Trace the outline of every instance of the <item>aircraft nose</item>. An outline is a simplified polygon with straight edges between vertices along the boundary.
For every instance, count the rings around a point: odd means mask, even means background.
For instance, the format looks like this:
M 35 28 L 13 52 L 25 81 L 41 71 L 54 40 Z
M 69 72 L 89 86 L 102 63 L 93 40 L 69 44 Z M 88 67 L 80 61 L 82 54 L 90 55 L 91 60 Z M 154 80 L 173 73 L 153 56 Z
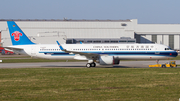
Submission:
M 172 53 L 170 53 L 170 56 L 172 56 L 176 57 L 178 54 L 179 53 L 175 51 Z
M 167 59 L 172 58 L 173 58 L 177 56 L 179 54 L 175 51 L 172 51 L 168 53 L 169 55 L 168 56 L 169 58 Z
M 178 56 L 178 52 L 176 52 L 176 56 Z

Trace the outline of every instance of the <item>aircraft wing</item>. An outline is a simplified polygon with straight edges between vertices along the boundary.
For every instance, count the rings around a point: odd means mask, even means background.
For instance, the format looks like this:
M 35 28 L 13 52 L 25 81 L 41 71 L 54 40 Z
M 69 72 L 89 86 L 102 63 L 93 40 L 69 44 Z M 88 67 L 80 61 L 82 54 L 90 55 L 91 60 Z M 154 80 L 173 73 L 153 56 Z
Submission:
M 84 56 L 86 56 L 86 58 L 90 59 L 94 59 L 93 60 L 98 58 L 99 56 L 99 54 L 93 53 L 80 52 L 74 51 L 70 51 L 63 48 L 58 41 L 56 41 L 59 46 L 59 48 L 63 51 L 67 53 L 74 54 L 78 54 Z

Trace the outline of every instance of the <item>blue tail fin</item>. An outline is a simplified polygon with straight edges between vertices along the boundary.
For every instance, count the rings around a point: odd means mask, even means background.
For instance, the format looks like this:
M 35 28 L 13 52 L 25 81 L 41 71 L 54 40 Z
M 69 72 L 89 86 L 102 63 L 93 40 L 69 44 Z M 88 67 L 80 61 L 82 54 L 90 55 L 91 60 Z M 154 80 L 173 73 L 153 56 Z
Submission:
M 14 21 L 7 21 L 8 26 L 11 39 L 12 43 L 12 45 L 25 45 L 36 44 L 32 42 L 29 40 L 29 39 L 24 33 L 18 26 Z

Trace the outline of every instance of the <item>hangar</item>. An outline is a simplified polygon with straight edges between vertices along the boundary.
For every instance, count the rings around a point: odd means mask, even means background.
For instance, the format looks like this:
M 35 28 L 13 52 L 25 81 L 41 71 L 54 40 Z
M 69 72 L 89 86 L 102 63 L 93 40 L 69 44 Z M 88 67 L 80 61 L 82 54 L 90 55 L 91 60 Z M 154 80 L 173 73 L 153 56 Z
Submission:
M 8 29 L 6 21 L 15 21 L 18 25 L 26 34 L 29 38 L 29 39 L 35 43 L 44 44 L 56 44 L 56 40 L 57 40 L 62 43 L 67 43 L 71 44 L 78 43 L 81 41 L 85 43 L 119 43 L 155 43 L 167 45 L 171 47 L 173 49 L 180 50 L 180 24 L 138 24 L 138 20 L 137 19 L 125 20 L 79 20 L 65 19 L 61 20 L 57 19 L 48 20 L 42 19 L 43 20 L 38 19 L 30 20 L 29 19 L 25 20 L 19 19 L 15 20 L 11 19 L 0 19 L 0 41 L 2 46 L 7 46 L 11 45 L 11 43 Z

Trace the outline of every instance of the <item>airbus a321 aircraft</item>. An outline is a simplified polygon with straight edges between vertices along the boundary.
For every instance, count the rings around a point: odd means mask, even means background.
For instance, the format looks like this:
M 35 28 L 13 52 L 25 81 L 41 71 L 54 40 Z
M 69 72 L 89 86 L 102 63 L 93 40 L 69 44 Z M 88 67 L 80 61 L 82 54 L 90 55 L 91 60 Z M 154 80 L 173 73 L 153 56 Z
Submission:
M 120 60 L 131 59 L 157 59 L 157 60 L 161 59 L 165 59 L 175 57 L 178 55 L 177 52 L 171 49 L 167 46 L 160 44 L 135 44 L 137 43 L 131 44 L 60 44 L 57 40 L 57 44 L 36 44 L 29 40 L 29 39 L 18 26 L 14 21 L 7 21 L 8 26 L 12 43 L 12 46 L 9 46 L 5 48 L 11 49 L 15 52 L 17 53 L 31 55 L 29 56 L 35 57 L 49 59 L 70 59 L 83 60 L 87 60 L 88 62 L 85 67 L 95 67 L 97 62 L 101 65 L 115 65 L 120 63 Z

